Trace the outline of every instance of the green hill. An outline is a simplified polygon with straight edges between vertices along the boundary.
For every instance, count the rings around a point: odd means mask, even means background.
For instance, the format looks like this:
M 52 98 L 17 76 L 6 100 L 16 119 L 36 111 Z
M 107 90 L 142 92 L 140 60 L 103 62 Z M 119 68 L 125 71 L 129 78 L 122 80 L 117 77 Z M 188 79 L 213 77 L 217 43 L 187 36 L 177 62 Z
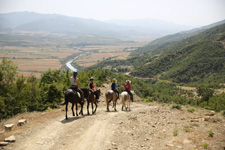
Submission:
M 165 46 L 161 45 L 163 48 L 156 51 L 163 53 L 158 57 L 154 57 L 154 52 L 149 51 L 145 51 L 148 55 L 142 56 L 139 53 L 140 57 L 138 59 L 142 60 L 140 64 L 135 64 L 135 68 L 132 72 L 132 75 L 137 76 L 148 77 L 152 77 L 158 74 L 162 74 L 161 78 L 173 81 L 179 83 L 203 83 L 208 84 L 221 83 L 225 83 L 224 74 L 225 76 L 225 50 L 224 46 L 225 36 L 225 23 L 222 26 L 215 27 L 195 36 L 186 39 L 171 45 Z M 146 50 L 147 48 L 143 48 Z
M 193 86 L 200 85 L 213 86 L 217 86 L 221 83 L 225 83 L 225 77 L 224 79 L 225 71 L 225 24 L 218 26 L 214 27 L 196 35 L 176 42 L 165 42 L 161 44 L 149 45 L 142 47 L 131 53 L 131 57 L 126 60 L 106 60 L 91 68 L 95 68 L 109 66 L 115 70 L 120 71 L 120 66 L 129 66 L 129 70 L 132 76 L 145 77 L 149 77 L 160 76 L 160 79 L 164 79 L 172 81 L 177 83 L 181 83 L 188 84 Z

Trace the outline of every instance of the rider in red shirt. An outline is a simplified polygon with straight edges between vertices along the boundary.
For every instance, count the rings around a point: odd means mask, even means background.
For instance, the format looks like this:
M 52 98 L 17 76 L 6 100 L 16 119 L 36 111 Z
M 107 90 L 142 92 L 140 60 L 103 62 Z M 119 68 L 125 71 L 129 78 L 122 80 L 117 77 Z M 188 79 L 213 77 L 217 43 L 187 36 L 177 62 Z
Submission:
M 92 76 L 90 79 L 90 83 L 88 84 L 89 88 L 89 89 L 92 93 L 96 95 L 96 99 L 98 103 L 99 101 L 99 96 L 96 91 L 97 89 L 97 87 L 94 82 L 94 78 Z
M 126 91 L 127 91 L 131 98 L 131 99 L 133 103 L 133 94 L 131 92 L 131 83 L 130 85 L 131 81 L 129 79 L 128 81 L 127 79 L 126 84 L 124 84 L 124 86 L 123 90 Z

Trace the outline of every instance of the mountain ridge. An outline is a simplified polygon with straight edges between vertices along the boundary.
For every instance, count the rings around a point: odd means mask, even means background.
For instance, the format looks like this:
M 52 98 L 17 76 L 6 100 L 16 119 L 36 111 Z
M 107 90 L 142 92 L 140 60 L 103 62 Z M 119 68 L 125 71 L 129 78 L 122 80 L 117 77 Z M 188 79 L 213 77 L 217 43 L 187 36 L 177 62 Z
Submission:
M 157 30 L 151 29 L 153 27 L 149 25 L 148 21 L 142 22 L 145 28 L 142 26 L 132 27 L 132 23 L 128 26 L 124 26 L 113 23 L 100 21 L 92 19 L 85 19 L 81 18 L 55 14 L 41 14 L 33 12 L 14 12 L 12 13 L 0 14 L 0 26 L 7 28 L 11 28 L 11 30 L 21 30 L 36 31 L 37 29 L 43 31 L 51 31 L 52 33 L 54 28 L 58 30 L 53 32 L 67 33 L 70 32 L 73 34 L 93 34 L 97 35 L 118 37 L 123 36 L 123 37 L 132 36 L 144 36 L 148 35 L 149 36 L 158 37 L 169 34 L 169 33 L 173 33 L 186 30 L 186 28 L 177 29 L 178 26 L 174 24 L 173 25 L 166 23 L 162 26 L 158 25 L 154 25 Z M 76 25 L 79 27 L 76 29 Z M 167 28 L 164 27 L 167 25 Z M 148 29 L 146 26 L 149 26 Z M 48 28 L 45 26 L 49 26 Z M 79 30 L 79 32 L 76 31 Z

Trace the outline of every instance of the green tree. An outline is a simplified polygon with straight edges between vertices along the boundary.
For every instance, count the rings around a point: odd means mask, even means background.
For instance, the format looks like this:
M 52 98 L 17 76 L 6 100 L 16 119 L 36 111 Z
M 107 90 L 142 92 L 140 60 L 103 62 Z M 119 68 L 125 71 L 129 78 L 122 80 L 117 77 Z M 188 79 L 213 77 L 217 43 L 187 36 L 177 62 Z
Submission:
M 197 90 L 198 96 L 201 96 L 202 97 L 202 101 L 206 101 L 207 103 L 207 107 L 209 104 L 209 99 L 213 96 L 214 92 L 214 90 L 209 88 L 203 87 L 198 87 Z

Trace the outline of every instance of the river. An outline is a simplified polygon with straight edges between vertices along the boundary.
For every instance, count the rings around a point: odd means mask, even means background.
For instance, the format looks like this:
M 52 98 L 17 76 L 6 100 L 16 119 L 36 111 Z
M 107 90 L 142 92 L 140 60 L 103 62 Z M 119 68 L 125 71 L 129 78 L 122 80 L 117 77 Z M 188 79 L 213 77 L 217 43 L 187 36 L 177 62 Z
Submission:
M 84 53 L 82 54 L 81 54 L 75 57 L 71 60 L 69 60 L 66 64 L 67 67 L 72 71 L 77 71 L 77 69 L 72 66 L 71 63 L 75 60 L 79 58 L 79 57 L 87 54 L 88 53 Z

